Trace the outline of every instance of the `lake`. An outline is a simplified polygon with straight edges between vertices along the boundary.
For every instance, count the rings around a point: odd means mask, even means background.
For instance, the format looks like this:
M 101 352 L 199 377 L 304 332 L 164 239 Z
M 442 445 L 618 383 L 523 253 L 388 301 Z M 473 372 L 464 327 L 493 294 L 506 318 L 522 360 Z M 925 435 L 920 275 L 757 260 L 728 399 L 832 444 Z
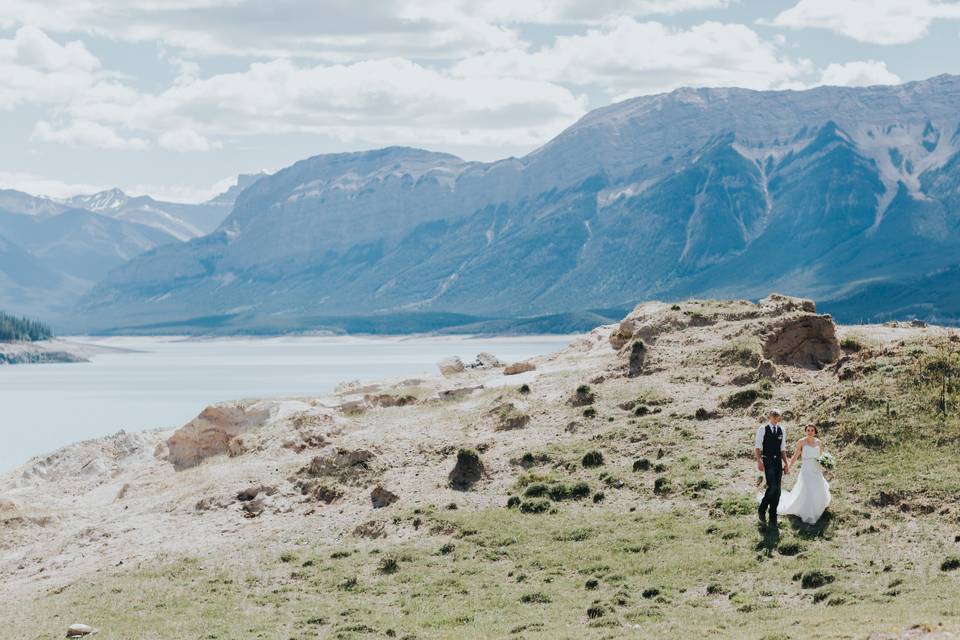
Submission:
M 332 391 L 338 382 L 436 374 L 436 362 L 447 355 L 458 355 L 467 363 L 484 350 L 507 362 L 556 351 L 570 342 L 570 336 L 482 338 L 458 337 L 337 337 L 294 337 L 199 339 L 134 337 L 80 338 L 76 341 L 135 351 L 94 355 L 90 363 L 17 365 L 0 367 L 0 431 L 0 473 L 25 463 L 31 456 L 47 453 L 72 442 L 108 435 L 122 429 L 129 431 L 182 425 L 211 403 L 233 399 L 320 395 Z

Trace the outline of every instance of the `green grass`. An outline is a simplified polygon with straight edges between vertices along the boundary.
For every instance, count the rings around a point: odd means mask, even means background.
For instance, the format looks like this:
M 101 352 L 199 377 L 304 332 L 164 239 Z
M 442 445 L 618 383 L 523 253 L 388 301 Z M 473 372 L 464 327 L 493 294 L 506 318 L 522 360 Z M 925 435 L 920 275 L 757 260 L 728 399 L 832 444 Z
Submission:
M 430 514 L 430 524 L 452 532 L 456 546 L 440 535 L 391 546 L 389 557 L 366 544 L 346 545 L 353 553 L 333 560 L 330 545 L 300 546 L 293 555 L 312 558 L 312 564 L 285 562 L 278 556 L 251 554 L 228 563 L 169 558 L 134 570 L 112 570 L 13 611 L 14 628 L 30 629 L 25 638 L 60 637 L 68 620 L 85 620 L 103 629 L 101 638 L 271 638 L 360 637 L 473 638 L 506 637 L 523 626 L 523 637 L 677 637 L 762 638 L 773 629 L 786 629 L 790 637 L 861 635 L 863 630 L 896 630 L 913 623 L 958 620 L 960 585 L 953 572 L 940 571 L 941 558 L 903 558 L 879 537 L 819 537 L 804 542 L 801 555 L 776 553 L 776 549 L 799 545 L 797 534 L 786 527 L 779 542 L 762 537 L 747 517 L 726 518 L 720 527 L 712 515 L 687 509 L 642 515 L 602 511 L 605 506 L 566 504 L 556 513 L 530 515 L 507 509 Z M 931 540 L 940 534 L 932 527 L 914 534 Z M 899 578 L 897 596 L 887 595 L 892 576 Z M 603 627 L 590 626 L 597 619 L 605 620 Z

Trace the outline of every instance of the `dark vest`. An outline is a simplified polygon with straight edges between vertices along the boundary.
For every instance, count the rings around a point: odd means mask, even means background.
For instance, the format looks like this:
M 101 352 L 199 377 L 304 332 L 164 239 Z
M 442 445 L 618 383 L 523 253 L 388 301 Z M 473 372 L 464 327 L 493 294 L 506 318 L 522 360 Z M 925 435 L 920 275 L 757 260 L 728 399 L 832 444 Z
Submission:
M 783 430 L 778 426 L 771 429 L 772 425 L 767 424 L 764 428 L 764 433 L 762 445 L 762 457 L 768 459 L 779 459 L 781 455 L 781 445 L 783 437 Z

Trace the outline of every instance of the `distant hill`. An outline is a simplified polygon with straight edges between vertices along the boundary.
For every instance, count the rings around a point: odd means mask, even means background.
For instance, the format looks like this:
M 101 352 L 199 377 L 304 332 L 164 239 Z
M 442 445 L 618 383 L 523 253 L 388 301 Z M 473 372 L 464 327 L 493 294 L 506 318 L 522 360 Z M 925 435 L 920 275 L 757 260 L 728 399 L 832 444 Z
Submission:
M 216 228 L 230 210 L 241 185 L 252 185 L 261 175 L 239 177 L 238 184 L 208 202 L 194 205 L 158 201 L 147 196 L 131 197 L 117 189 L 60 201 L 12 190 L 0 190 L 0 305 L 17 312 L 41 315 L 65 325 L 77 299 L 110 271 L 146 251 L 202 235 Z
M 239 196 L 232 214 L 211 235 L 151 250 L 110 274 L 81 301 L 76 318 L 94 330 L 166 325 L 226 314 L 241 314 L 247 325 L 309 328 L 314 317 L 381 317 L 413 312 L 459 314 L 489 319 L 561 316 L 601 308 L 624 309 L 643 299 L 681 299 L 694 296 L 758 298 L 773 290 L 816 297 L 845 320 L 893 315 L 934 317 L 943 323 L 960 320 L 960 289 L 939 284 L 939 274 L 960 264 L 960 76 L 940 76 L 923 82 L 862 88 L 821 87 L 805 91 L 757 91 L 738 89 L 687 89 L 629 100 L 594 111 L 532 154 L 491 163 L 466 162 L 450 155 L 402 147 L 310 158 L 256 182 Z M 904 304 L 892 305 L 887 292 L 893 289 Z

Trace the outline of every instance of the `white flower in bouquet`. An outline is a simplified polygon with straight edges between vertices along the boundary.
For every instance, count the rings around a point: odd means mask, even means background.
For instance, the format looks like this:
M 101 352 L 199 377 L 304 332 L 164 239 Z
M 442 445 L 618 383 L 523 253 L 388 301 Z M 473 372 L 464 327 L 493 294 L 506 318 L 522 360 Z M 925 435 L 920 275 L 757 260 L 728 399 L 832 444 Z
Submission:
M 834 457 L 829 452 L 825 452 L 817 459 L 820 465 L 824 468 L 830 470 L 834 469 L 836 462 Z

